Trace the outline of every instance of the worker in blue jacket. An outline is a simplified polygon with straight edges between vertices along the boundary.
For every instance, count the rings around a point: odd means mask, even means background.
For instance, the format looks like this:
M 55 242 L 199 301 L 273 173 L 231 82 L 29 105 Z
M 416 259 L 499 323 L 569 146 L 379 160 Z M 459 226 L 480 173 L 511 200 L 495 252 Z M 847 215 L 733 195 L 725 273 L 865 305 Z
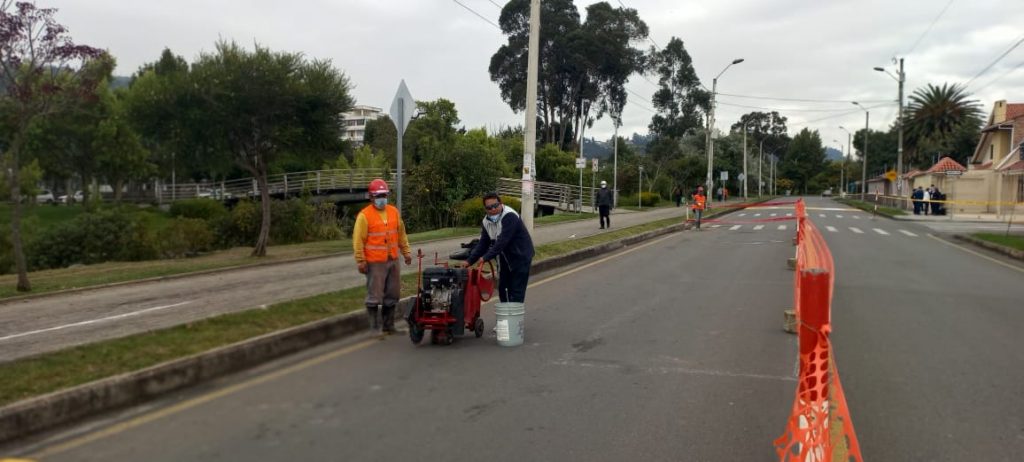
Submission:
M 471 250 L 465 266 L 471 266 L 479 261 L 488 261 L 497 257 L 499 261 L 499 280 L 498 289 L 500 302 L 524 302 L 534 250 L 532 239 L 518 213 L 510 207 L 502 203 L 499 194 L 491 192 L 484 195 L 483 200 L 485 211 L 480 239 L 476 246 Z

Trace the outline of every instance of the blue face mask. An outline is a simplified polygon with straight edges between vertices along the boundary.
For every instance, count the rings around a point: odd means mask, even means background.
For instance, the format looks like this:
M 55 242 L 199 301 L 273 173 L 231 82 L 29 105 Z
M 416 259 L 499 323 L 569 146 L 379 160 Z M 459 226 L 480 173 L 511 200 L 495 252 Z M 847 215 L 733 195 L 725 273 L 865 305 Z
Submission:
M 384 209 L 387 204 L 387 198 L 375 198 L 373 202 L 375 207 L 379 209 Z
M 487 218 L 489 220 L 495 223 L 496 223 L 499 221 L 500 215 L 488 215 Z

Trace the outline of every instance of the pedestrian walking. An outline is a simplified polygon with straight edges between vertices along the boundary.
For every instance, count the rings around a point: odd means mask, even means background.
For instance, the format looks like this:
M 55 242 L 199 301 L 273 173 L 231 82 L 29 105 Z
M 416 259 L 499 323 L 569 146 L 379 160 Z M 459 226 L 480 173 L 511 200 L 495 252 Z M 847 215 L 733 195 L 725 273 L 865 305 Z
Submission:
M 932 187 L 922 191 L 922 205 L 925 216 L 929 215 L 930 202 L 931 198 L 931 193 Z
M 682 203 L 683 193 L 682 188 L 677 184 L 673 190 L 672 193 L 673 200 L 675 201 L 677 207 L 680 207 Z
M 697 191 L 692 196 L 692 203 L 691 207 L 694 213 L 696 226 L 696 229 L 700 230 L 702 217 L 704 210 L 705 210 L 706 198 L 704 194 L 704 190 L 702 186 L 698 186 Z
M 607 182 L 603 179 L 600 184 L 601 188 L 597 192 L 596 201 L 599 211 L 600 229 L 610 228 L 610 211 L 613 206 L 613 193 L 607 187 Z
M 498 289 L 500 302 L 524 302 L 534 250 L 531 237 L 517 212 L 509 206 L 502 203 L 498 193 L 490 192 L 483 197 L 485 213 L 482 223 L 482 229 L 479 241 L 470 253 L 465 263 L 468 268 L 480 261 L 488 261 L 498 257 L 499 266 L 499 280 Z
M 410 265 L 412 261 L 411 251 L 404 223 L 397 208 L 388 204 L 389 189 L 387 183 L 381 179 L 373 179 L 369 185 L 369 195 L 372 202 L 358 213 L 353 229 L 353 253 L 359 272 L 366 275 L 367 285 L 367 293 L 365 304 L 370 323 L 371 330 L 377 333 L 391 334 L 395 332 L 394 322 L 396 305 L 401 295 L 399 254 L 403 255 L 406 265 Z

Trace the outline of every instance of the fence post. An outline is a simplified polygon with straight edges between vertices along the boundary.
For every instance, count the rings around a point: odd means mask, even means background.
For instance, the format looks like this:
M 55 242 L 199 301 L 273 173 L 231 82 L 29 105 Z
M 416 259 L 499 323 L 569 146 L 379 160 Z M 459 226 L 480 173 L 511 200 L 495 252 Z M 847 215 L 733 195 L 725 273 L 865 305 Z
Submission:
M 284 186 L 284 198 L 287 198 L 289 195 L 289 189 L 288 182 L 287 173 L 285 173 L 283 178 Z
M 321 174 L 320 170 L 319 172 L 318 170 L 316 174 L 317 182 L 316 191 L 318 195 L 320 194 Z

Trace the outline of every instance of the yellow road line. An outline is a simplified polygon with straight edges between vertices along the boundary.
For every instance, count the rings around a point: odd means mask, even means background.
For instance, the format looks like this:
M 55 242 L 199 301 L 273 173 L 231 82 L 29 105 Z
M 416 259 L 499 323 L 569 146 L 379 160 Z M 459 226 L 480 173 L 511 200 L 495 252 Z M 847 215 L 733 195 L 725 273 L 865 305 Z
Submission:
M 272 372 L 240 383 L 187 400 L 172 406 L 130 419 L 99 431 L 79 437 L 63 443 L 45 448 L 29 456 L 33 459 L 40 459 L 68 451 L 76 448 L 123 432 L 162 418 L 167 417 L 249 388 L 322 363 L 379 343 L 376 339 L 361 342 L 357 344 L 312 358 L 283 369 Z M 673 233 L 662 238 L 630 248 L 587 264 L 528 285 L 528 287 L 535 287 L 575 273 L 593 266 L 661 242 L 681 234 Z
M 1016 271 L 1024 273 L 1024 268 L 1010 264 L 972 250 L 957 244 L 946 241 L 931 234 L 928 234 L 929 237 L 949 246 L 954 247 L 963 251 L 977 256 Z

